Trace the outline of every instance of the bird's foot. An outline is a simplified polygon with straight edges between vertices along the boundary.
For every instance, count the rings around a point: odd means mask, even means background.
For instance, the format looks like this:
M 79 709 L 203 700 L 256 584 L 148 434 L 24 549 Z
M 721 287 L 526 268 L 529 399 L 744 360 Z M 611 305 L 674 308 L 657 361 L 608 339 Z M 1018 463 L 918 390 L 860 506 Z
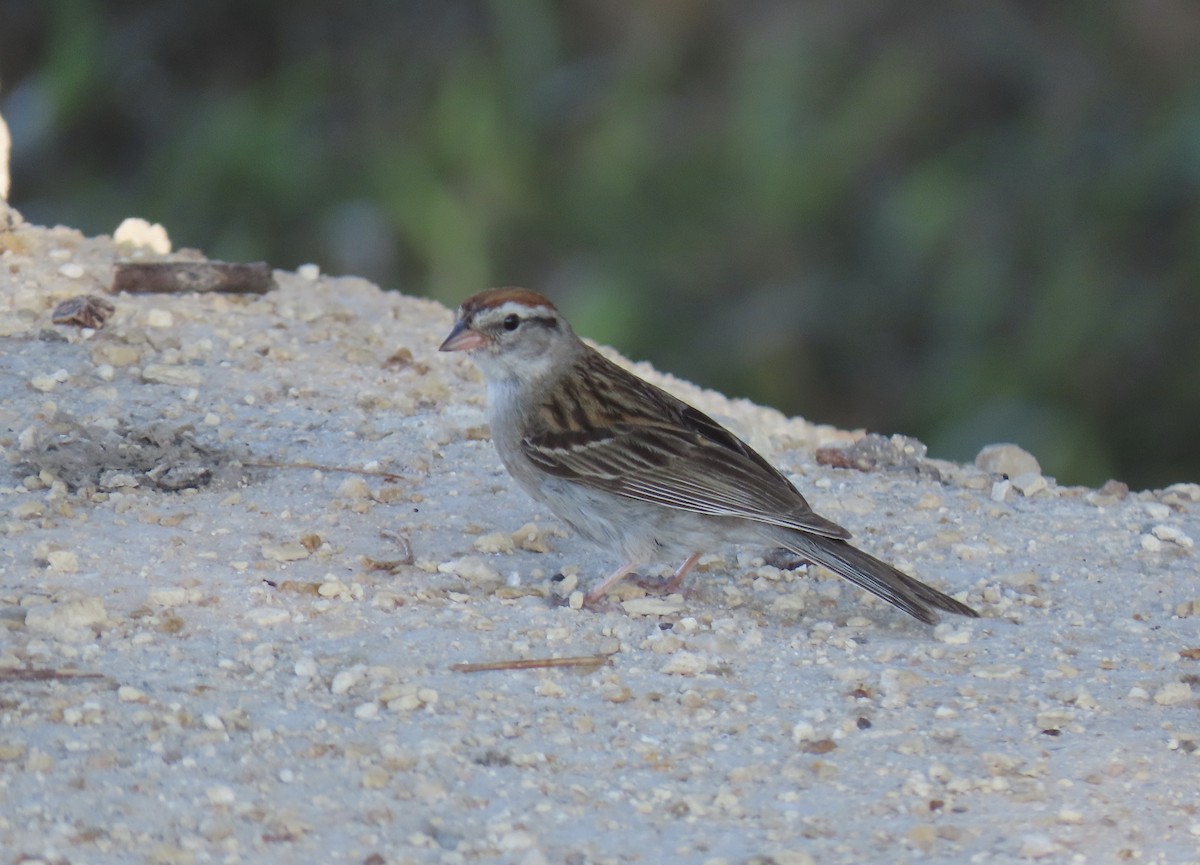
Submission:
M 677 574 L 670 577 L 645 577 L 638 575 L 631 575 L 632 582 L 652 596 L 664 596 L 676 593 L 682 589 L 683 578 Z

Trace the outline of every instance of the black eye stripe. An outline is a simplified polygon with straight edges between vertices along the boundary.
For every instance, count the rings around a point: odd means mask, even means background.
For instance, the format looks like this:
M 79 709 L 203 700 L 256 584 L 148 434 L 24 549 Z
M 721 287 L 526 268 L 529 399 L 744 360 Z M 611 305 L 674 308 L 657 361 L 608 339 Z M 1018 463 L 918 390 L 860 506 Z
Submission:
M 547 315 L 545 316 L 533 315 L 526 317 L 513 312 L 505 316 L 500 320 L 499 324 L 504 330 L 513 331 L 517 329 L 522 324 L 537 324 L 552 329 L 558 328 L 558 320 L 556 317 Z

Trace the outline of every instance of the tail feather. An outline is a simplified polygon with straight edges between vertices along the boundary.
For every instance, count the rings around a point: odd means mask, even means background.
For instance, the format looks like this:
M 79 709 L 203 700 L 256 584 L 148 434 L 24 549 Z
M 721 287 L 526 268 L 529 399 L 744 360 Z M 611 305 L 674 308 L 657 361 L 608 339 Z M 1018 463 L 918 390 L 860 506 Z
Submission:
M 784 547 L 806 560 L 824 566 L 928 625 L 938 622 L 937 610 L 975 618 L 980 615 L 973 609 L 842 540 L 786 530 L 765 530 L 761 533 L 770 542 Z

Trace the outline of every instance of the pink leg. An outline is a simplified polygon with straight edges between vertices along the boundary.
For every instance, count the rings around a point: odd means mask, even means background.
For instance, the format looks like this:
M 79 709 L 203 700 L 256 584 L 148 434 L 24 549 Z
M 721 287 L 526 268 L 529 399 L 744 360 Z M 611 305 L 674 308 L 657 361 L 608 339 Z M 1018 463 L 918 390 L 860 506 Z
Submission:
M 610 589 L 632 572 L 638 563 L 630 562 L 623 565 L 616 571 L 599 585 L 585 596 L 584 601 L 584 606 L 591 606 L 601 599 Z
M 637 563 L 626 563 L 598 586 L 586 595 L 584 601 L 585 605 L 589 606 L 600 600 L 613 586 L 632 573 Z M 698 552 L 688 557 L 671 578 L 656 587 L 656 593 L 669 594 L 678 591 L 684 579 L 698 560 L 702 553 Z
M 683 564 L 679 567 L 675 573 L 667 582 L 664 587 L 667 594 L 677 591 L 681 586 L 684 579 L 701 556 L 701 552 L 696 552 L 687 558 Z

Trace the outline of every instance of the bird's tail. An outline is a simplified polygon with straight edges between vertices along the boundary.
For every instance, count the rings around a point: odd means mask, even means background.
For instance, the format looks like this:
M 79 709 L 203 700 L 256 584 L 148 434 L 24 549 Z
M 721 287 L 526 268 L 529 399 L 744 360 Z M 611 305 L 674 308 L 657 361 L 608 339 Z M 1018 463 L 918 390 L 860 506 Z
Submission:
M 934 625 L 939 619 L 934 609 L 970 617 L 980 616 L 975 610 L 842 540 L 773 527 L 763 529 L 762 534 L 770 543 L 784 547 L 795 554 L 811 562 L 822 565 L 923 622 Z

